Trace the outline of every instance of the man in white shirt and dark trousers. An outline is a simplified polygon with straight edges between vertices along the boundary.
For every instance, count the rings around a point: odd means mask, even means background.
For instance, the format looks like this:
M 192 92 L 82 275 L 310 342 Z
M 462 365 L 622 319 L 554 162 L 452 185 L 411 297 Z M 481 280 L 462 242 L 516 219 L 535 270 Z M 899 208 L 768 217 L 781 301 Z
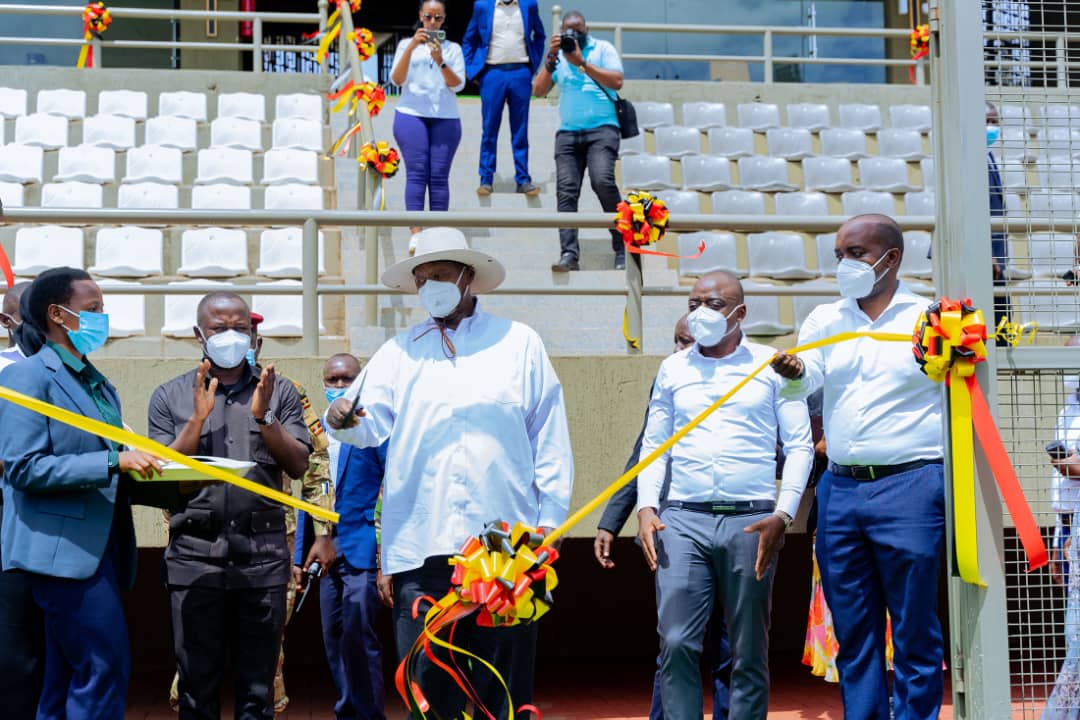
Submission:
M 772 367 L 788 381 L 784 394 L 802 398 L 823 386 L 823 416 L 829 466 L 818 484 L 817 554 L 826 598 L 832 613 L 839 650 L 837 660 L 846 719 L 887 720 L 891 716 L 885 664 L 886 609 L 891 614 L 894 651 L 893 712 L 905 720 L 937 719 L 943 695 L 943 639 L 937 612 L 938 584 L 945 530 L 941 386 L 925 376 L 914 361 L 908 345 L 865 338 L 833 345 L 791 356 L 780 352 Z M 854 216 L 839 229 L 836 242 L 837 280 L 843 300 L 815 308 L 800 328 L 799 344 L 853 330 L 910 334 L 929 301 L 912 293 L 896 278 L 904 252 L 902 232 L 893 219 L 881 214 Z
M 573 463 L 562 389 L 538 335 L 527 326 L 484 313 L 475 296 L 494 290 L 505 278 L 505 270 L 492 256 L 469 249 L 464 235 L 454 228 L 430 228 L 419 233 L 416 256 L 387 268 L 381 279 L 389 287 L 415 293 L 431 318 L 391 339 L 377 351 L 353 386 L 327 410 L 326 423 L 333 438 L 365 448 L 389 441 L 384 481 L 381 528 L 381 596 L 392 599 L 398 653 L 403 657 L 421 632 L 427 602 L 420 602 L 418 619 L 412 617 L 413 603 L 422 596 L 441 597 L 450 589 L 451 568 L 447 559 L 493 519 L 549 529 L 562 523 L 567 513 L 573 478 Z M 496 666 L 510 687 L 514 708 L 531 701 L 536 634 L 534 624 L 494 629 L 480 628 L 471 620 L 458 624 L 454 641 Z M 435 717 L 462 718 L 466 700 L 449 675 L 422 658 L 418 681 Z M 508 717 L 505 694 L 485 669 L 469 676 L 487 708 L 497 717 Z
M 776 558 L 807 481 L 813 457 L 809 419 L 805 402 L 781 397 L 782 380 L 768 372 L 759 374 L 661 458 L 642 471 L 638 479 L 639 535 L 647 563 L 655 571 L 661 656 L 661 682 L 664 716 L 673 720 L 701 718 L 703 705 L 699 663 L 706 625 L 717 602 L 723 607 L 733 661 L 730 682 L 730 717 L 748 720 L 767 717 L 769 685 L 768 654 L 772 588 Z M 746 314 L 741 282 L 729 273 L 718 271 L 701 277 L 690 292 L 688 325 L 696 344 L 665 359 L 656 378 L 640 452 L 643 458 L 773 355 L 774 349 L 747 341 L 739 327 Z M 776 438 L 781 438 L 786 456 L 779 496 L 776 490 Z M 660 503 L 666 461 L 670 458 L 671 480 L 666 502 Z

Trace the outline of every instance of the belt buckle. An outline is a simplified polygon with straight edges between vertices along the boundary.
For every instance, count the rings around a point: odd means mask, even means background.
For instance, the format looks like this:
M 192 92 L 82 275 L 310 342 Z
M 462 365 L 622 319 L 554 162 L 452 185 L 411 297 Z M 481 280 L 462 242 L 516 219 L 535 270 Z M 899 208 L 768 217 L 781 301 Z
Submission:
M 874 468 L 874 466 L 870 465 L 872 466 L 867 466 L 868 472 L 871 480 L 875 480 L 877 479 L 876 474 Z
M 735 504 L 713 503 L 711 505 L 711 512 L 714 514 L 733 513 L 735 509 Z

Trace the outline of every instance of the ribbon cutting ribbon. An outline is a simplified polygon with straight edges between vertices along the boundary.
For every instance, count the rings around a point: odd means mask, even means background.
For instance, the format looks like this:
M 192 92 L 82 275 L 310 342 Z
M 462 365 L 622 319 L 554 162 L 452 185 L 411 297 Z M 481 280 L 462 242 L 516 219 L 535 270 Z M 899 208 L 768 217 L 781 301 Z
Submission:
M 304 511 L 313 517 L 333 523 L 340 521 L 338 513 L 313 505 L 282 492 L 195 460 L 164 445 L 135 433 L 78 414 L 4 387 L 0 385 L 0 398 L 7 401 L 75 428 L 117 443 L 179 464 L 212 478 L 244 489 L 276 502 Z
M 11 289 L 15 283 L 15 276 L 8 256 L 2 245 L 0 245 L 0 271 L 3 275 L 8 289 Z
M 705 241 L 700 242 L 697 254 L 685 256 L 646 249 L 664 237 L 670 213 L 665 203 L 661 200 L 644 191 L 633 191 L 617 205 L 617 212 L 615 219 L 616 230 L 621 234 L 627 252 L 642 255 L 650 255 L 683 259 L 696 259 L 701 257 L 705 248 Z
M 1023 324 L 1012 322 L 1006 317 L 1002 317 L 995 331 L 994 339 L 1013 347 L 1017 346 L 1022 342 L 1025 332 L 1027 336 L 1026 340 L 1027 344 L 1032 344 L 1036 333 L 1039 327 L 1038 322 L 1031 322 Z
M 945 383 L 948 389 L 953 491 L 954 528 L 957 563 L 961 578 L 968 583 L 985 586 L 979 572 L 976 530 L 973 428 L 987 457 L 991 471 L 1011 515 L 1029 563 L 1029 572 L 1048 563 L 1047 551 L 1037 524 L 1031 512 L 975 374 L 975 366 L 986 359 L 986 329 L 981 311 L 975 309 L 967 297 L 962 301 L 943 298 L 930 306 L 921 316 L 913 337 L 913 352 L 922 369 L 931 380 Z
M 92 40 L 96 37 L 100 38 L 112 22 L 112 17 L 104 2 L 98 1 L 88 3 L 84 9 L 82 15 L 85 45 L 81 48 L 77 63 L 77 68 L 92 68 L 94 64 Z
M 330 46 L 339 36 L 342 28 L 341 11 L 347 0 L 336 0 L 337 6 L 328 18 L 326 29 L 321 35 L 317 34 L 314 36 L 320 38 L 319 44 L 316 55 L 316 63 L 322 63 L 329 51 Z M 352 13 L 359 12 L 361 5 L 361 0 L 348 0 L 348 5 Z

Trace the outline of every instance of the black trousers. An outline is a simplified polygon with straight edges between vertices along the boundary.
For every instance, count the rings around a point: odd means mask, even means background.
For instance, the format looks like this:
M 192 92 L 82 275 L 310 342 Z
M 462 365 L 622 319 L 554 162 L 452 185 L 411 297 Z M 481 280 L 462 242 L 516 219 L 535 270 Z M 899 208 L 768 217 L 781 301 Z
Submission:
M 273 685 L 281 644 L 285 613 L 285 587 L 258 589 L 224 589 L 178 586 L 170 586 L 174 648 L 179 671 L 179 720 L 218 720 L 220 716 L 220 690 L 228 653 L 235 684 L 235 719 L 240 720 L 269 720 L 273 718 Z
M 0 572 L 0 697 L 3 707 L 2 716 L 11 720 L 31 720 L 35 718 L 42 687 L 44 664 L 44 623 L 41 610 L 34 601 L 30 587 L 30 576 L 20 572 Z
M 459 621 L 454 634 L 454 644 L 476 654 L 497 668 L 509 688 L 515 709 L 532 702 L 536 640 L 536 624 L 520 625 L 510 628 L 483 628 L 476 625 L 474 615 Z M 395 637 L 400 662 L 422 631 L 424 615 L 431 606 L 426 602 L 420 602 L 418 619 L 413 620 L 411 611 L 416 598 L 426 595 L 439 599 L 449 590 L 452 567 L 447 564 L 448 556 L 434 556 L 427 559 L 421 568 L 393 575 Z M 465 711 L 466 698 L 450 676 L 430 662 L 422 650 L 417 672 L 414 676 L 431 707 L 430 716 L 444 720 L 459 720 Z M 454 662 L 463 669 L 489 711 L 497 718 L 509 717 L 505 691 L 488 670 L 474 661 L 470 667 L 467 657 L 455 656 L 452 661 L 446 650 L 432 646 L 437 658 L 452 666 Z M 446 640 L 445 632 L 439 636 Z
M 555 156 L 557 180 L 557 212 L 577 212 L 585 170 L 588 169 L 591 186 L 605 212 L 614 214 L 621 199 L 620 192 L 615 180 L 615 167 L 620 144 L 620 133 L 618 127 L 606 126 L 580 131 L 559 130 L 556 135 L 555 146 Z M 579 258 L 578 230 L 574 228 L 559 230 L 562 253 Z M 612 247 L 616 254 L 623 251 L 624 245 L 618 231 L 612 230 Z

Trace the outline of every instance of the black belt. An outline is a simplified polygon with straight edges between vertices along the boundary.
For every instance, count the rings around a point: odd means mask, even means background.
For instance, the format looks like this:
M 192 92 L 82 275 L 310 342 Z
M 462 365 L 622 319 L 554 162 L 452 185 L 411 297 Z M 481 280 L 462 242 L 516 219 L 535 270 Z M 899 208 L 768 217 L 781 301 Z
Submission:
M 775 502 L 771 500 L 729 501 L 722 500 L 702 502 L 681 501 L 669 500 L 662 504 L 663 508 L 670 507 L 695 512 L 717 515 L 732 515 L 771 512 L 775 509 Z
M 928 465 L 943 464 L 943 459 L 921 459 L 899 464 L 890 465 L 846 466 L 830 462 L 829 471 L 835 475 L 854 479 L 863 482 L 871 482 L 888 476 L 910 471 Z

